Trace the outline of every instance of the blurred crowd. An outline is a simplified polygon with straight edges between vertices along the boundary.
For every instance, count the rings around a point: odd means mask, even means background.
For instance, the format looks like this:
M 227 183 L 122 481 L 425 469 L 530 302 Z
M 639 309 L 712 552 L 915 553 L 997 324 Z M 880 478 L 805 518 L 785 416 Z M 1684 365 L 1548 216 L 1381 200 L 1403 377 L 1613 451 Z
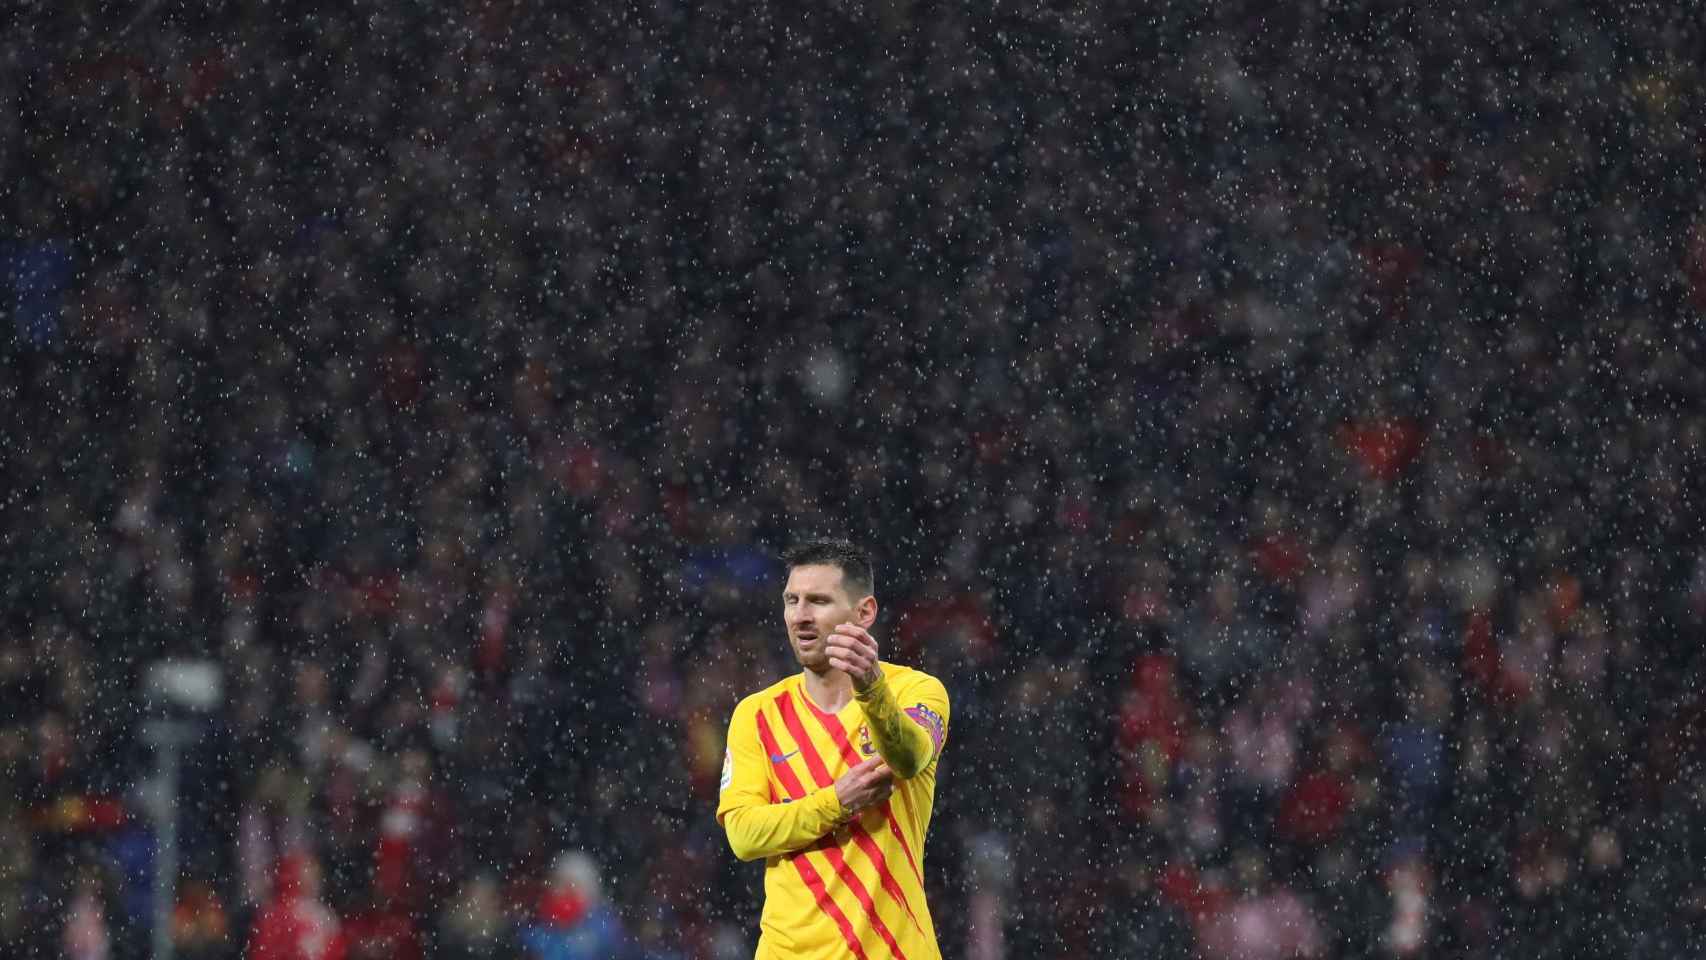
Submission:
M 1701 209 L 1703 29 L 1688 7 L 1510 0 L 1480 6 L 1228 3 L 967 9 L 920 0 L 822 6 L 657 0 L 615 5 L 144 3 L 75 2 L 31 5 L 1 48 L 0 459 L 0 957 L 142 957 L 151 938 L 160 789 L 142 678 L 166 657 L 217 663 L 224 687 L 183 755 L 171 937 L 183 957 L 748 958 L 755 936 L 760 871 L 734 862 L 712 818 L 724 725 L 736 699 L 793 669 L 779 624 L 777 548 L 803 533 L 845 533 L 875 549 L 886 656 L 940 675 L 956 705 L 925 870 L 946 956 L 959 959 L 1676 956 L 1706 944 L 1706 696 L 1698 647 L 1706 619 L 1701 453 L 1706 441 L 1706 210 Z

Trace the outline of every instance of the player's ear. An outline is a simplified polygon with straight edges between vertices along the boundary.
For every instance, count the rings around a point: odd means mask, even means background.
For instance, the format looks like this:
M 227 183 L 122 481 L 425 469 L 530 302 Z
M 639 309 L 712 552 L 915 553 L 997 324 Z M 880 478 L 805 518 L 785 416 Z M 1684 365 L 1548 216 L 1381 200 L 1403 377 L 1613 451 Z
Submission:
M 878 610 L 878 604 L 875 596 L 867 595 L 856 605 L 855 609 L 859 625 L 864 628 L 869 629 L 876 621 Z

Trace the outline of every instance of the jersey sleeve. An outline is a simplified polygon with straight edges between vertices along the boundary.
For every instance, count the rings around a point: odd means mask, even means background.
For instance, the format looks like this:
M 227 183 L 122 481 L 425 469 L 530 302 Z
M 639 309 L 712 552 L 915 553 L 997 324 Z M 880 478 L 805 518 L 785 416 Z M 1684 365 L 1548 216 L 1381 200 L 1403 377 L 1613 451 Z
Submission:
M 945 744 L 949 714 L 949 701 L 945 687 L 935 678 L 919 672 L 911 672 L 894 680 L 885 675 L 868 689 L 857 694 L 863 708 L 874 745 L 898 778 L 909 779 L 921 773 L 938 758 Z
M 758 707 L 750 698 L 736 708 L 729 725 L 716 818 L 725 831 L 733 853 L 743 862 L 788 853 L 809 846 L 844 820 L 844 812 L 833 785 L 822 787 L 800 798 L 779 802 L 773 797 L 769 776 L 770 761 L 760 741 L 755 718 Z

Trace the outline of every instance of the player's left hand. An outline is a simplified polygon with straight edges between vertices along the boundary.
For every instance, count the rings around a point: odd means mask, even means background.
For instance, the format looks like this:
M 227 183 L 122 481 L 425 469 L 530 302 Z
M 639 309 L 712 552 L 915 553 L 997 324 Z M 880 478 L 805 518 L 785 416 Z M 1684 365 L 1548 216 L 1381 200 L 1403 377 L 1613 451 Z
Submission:
M 838 625 L 825 639 L 825 653 L 831 666 L 848 674 L 852 679 L 857 690 L 864 691 L 876 683 L 881 676 L 878 645 L 875 639 L 868 631 L 856 624 L 849 622 Z

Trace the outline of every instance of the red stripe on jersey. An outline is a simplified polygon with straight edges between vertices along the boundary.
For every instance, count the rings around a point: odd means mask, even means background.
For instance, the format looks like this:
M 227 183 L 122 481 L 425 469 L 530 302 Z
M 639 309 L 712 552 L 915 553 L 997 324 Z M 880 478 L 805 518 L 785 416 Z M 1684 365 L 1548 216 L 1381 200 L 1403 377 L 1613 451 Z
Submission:
M 779 763 L 772 760 L 772 770 L 780 780 L 792 799 L 802 799 L 805 795 L 805 789 L 786 760 Z M 782 756 L 781 748 L 762 709 L 755 714 L 761 742 L 768 756 L 773 758 Z
M 831 785 L 834 779 L 829 776 L 827 769 L 794 708 L 792 698 L 789 692 L 785 691 L 776 698 L 775 702 L 784 724 L 795 740 L 808 770 L 820 787 Z
M 820 786 L 830 786 L 833 781 L 793 706 L 791 695 L 785 690 L 775 701 L 784 723 L 797 743 L 808 770 Z M 839 849 L 825 851 L 835 869 L 866 909 L 874 928 L 899 960 L 906 960 L 880 916 L 868 892 L 855 874 L 846 865 L 844 856 Z M 888 868 L 879 848 L 856 819 L 848 822 L 849 834 L 872 861 L 884 890 L 903 908 L 916 927 L 922 930 Z
M 847 917 L 834 901 L 822 879 L 803 851 L 788 857 L 794 864 L 803 882 L 811 892 L 820 909 L 836 924 L 850 950 L 858 960 L 868 960 L 860 940 Z M 786 762 L 778 763 L 772 765 L 792 799 L 798 800 L 806 795 L 803 786 Z M 774 757 L 783 755 L 779 744 L 763 712 L 759 711 L 756 716 L 759 735 L 767 754 Z M 826 837 L 806 849 L 818 849 L 825 846 Z M 867 899 L 862 897 L 861 901 L 869 908 Z M 835 848 L 829 847 L 826 853 Z
M 836 744 L 842 756 L 850 766 L 860 762 L 860 755 L 852 744 L 844 727 L 835 716 L 821 709 L 808 697 L 802 697 L 809 710 L 829 734 Z
M 919 866 L 911 851 L 908 843 L 889 805 L 885 803 L 884 810 L 888 826 L 892 834 L 900 844 L 908 864 L 913 871 L 922 889 L 923 885 L 923 880 Z
M 861 759 L 839 719 L 820 708 L 807 697 L 802 697 L 809 710 L 836 743 L 844 760 L 851 766 L 857 765 Z M 891 832 L 899 842 L 906 860 L 922 888 L 923 879 L 917 860 L 913 855 L 893 813 L 891 800 L 884 803 L 882 809 Z M 917 921 L 904 897 L 896 887 L 892 890 L 886 882 L 884 887 L 904 907 L 916 926 Z M 880 850 L 876 850 L 874 843 L 865 851 L 876 860 L 883 857 Z M 892 882 L 892 878 L 888 873 L 885 859 L 878 868 L 885 879 Z M 902 790 L 902 798 L 911 814 L 910 804 Z
M 822 878 L 806 857 L 800 856 L 793 859 L 801 878 L 825 913 L 829 915 L 836 924 L 849 948 L 858 960 L 868 960 L 860 940 L 848 919 L 831 897 Z
M 855 827 L 853 832 L 854 840 L 878 869 L 880 884 L 890 897 L 902 907 L 918 932 L 923 933 L 922 927 L 911 909 L 906 897 L 886 865 L 886 859 L 876 841 L 861 827 Z
M 907 793 L 903 791 L 899 793 L 910 821 L 915 824 L 920 822 L 916 811 Z M 910 856 L 910 849 L 908 853 Z
M 907 960 L 905 955 L 880 917 L 872 898 L 856 874 L 848 864 L 840 849 L 836 847 L 829 847 L 824 852 L 832 866 L 864 908 L 875 930 L 889 948 L 895 960 Z

